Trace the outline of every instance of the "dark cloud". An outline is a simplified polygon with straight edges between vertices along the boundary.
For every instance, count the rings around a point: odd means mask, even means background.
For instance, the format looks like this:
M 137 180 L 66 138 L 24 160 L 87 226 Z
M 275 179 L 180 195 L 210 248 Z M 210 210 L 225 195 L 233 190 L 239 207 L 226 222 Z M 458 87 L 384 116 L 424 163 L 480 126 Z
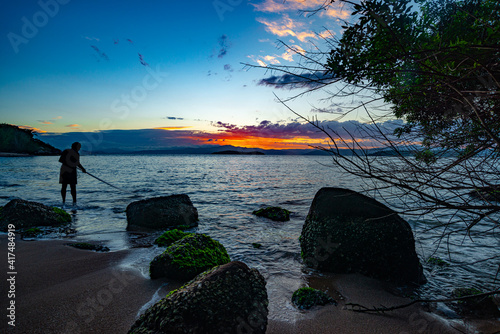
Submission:
M 96 46 L 95 45 L 91 45 L 91 48 L 94 49 L 94 50 L 100 58 L 105 60 L 108 61 L 109 61 L 109 57 Z
M 218 54 L 218 58 L 222 58 L 227 54 L 229 47 L 230 49 L 231 44 L 228 39 L 227 35 L 223 34 L 218 40 L 219 49 Z
M 272 76 L 267 78 L 261 79 L 258 83 L 258 85 L 266 86 L 270 86 L 276 88 L 287 88 L 291 89 L 300 88 L 314 88 L 328 84 L 334 81 L 335 79 L 332 75 L 321 72 L 315 72 L 313 73 L 305 73 L 300 75 L 296 75 L 286 74 L 279 76 Z
M 227 71 L 232 72 L 234 71 L 231 65 L 229 64 L 225 64 L 224 66 L 224 70 Z
M 164 119 L 173 120 L 184 120 L 184 118 L 175 117 L 167 116 L 168 117 L 164 117 Z
M 211 124 L 219 129 L 219 132 L 225 135 L 233 135 L 237 137 L 244 136 L 254 136 L 258 137 L 287 139 L 299 137 L 304 137 L 312 139 L 325 139 L 325 134 L 310 123 L 302 123 L 297 121 L 293 121 L 288 123 L 273 123 L 267 120 L 263 120 L 258 125 L 240 126 L 232 124 L 220 122 L 220 121 Z M 317 125 L 332 134 L 336 134 L 345 138 L 350 138 L 350 136 L 364 140 L 367 136 L 366 134 L 377 130 L 373 124 L 367 124 L 352 120 L 343 122 L 337 121 L 318 121 Z M 395 128 L 403 125 L 403 122 L 399 120 L 392 120 L 378 124 L 379 128 L 384 129 L 387 134 L 392 134 Z

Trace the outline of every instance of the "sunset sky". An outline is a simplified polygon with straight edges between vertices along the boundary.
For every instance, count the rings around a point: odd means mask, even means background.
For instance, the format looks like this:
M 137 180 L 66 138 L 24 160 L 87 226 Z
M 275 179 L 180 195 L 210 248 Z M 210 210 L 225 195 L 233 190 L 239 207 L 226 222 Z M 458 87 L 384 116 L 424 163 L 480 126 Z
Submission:
M 133 136 L 146 136 L 151 149 L 166 146 L 227 145 L 268 148 L 306 148 L 308 144 L 324 143 L 324 136 L 297 120 L 297 116 L 276 100 L 275 93 L 281 100 L 299 94 L 301 89 L 288 90 L 262 84 L 262 80 L 280 74 L 244 65 L 299 65 L 300 55 L 277 42 L 282 41 L 299 52 L 326 48 L 322 37 L 328 32 L 338 37 L 341 33 L 339 18 L 348 18 L 347 8 L 331 7 L 312 16 L 301 14 L 300 10 L 317 9 L 324 0 L 263 0 L 167 1 L 163 0 L 137 1 L 22 0 L 5 2 L 2 7 L 0 25 L 2 31 L 0 76 L 0 122 L 35 128 L 45 133 L 39 137 L 50 142 L 60 133 L 71 143 L 72 133 L 91 134 L 100 138 L 93 146 L 106 145 L 119 133 L 132 141 Z M 305 95 L 291 102 L 289 106 L 305 117 L 317 117 L 323 124 L 336 128 L 343 127 L 328 111 L 338 107 L 333 100 L 324 101 L 326 93 L 318 92 Z M 350 126 L 360 120 L 353 114 Z

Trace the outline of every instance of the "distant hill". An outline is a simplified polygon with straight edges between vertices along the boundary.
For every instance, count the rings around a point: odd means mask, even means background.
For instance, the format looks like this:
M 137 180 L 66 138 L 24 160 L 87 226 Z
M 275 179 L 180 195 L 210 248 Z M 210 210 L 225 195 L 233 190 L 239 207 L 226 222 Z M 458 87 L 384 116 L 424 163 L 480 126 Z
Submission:
M 232 150 L 226 150 L 224 151 L 220 151 L 211 153 L 211 154 L 226 155 L 265 155 L 265 153 L 263 152 L 258 151 L 244 152 Z
M 34 138 L 34 134 L 32 130 L 24 129 L 14 125 L 2 123 L 0 126 L 0 152 L 11 153 L 15 153 L 35 155 L 57 155 L 61 153 L 60 150 L 38 139 Z

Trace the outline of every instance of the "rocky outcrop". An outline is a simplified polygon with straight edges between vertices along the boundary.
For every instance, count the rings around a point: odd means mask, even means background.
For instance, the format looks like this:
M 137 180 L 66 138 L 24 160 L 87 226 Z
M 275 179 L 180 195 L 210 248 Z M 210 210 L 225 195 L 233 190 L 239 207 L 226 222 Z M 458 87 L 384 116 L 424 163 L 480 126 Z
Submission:
M 194 234 L 185 237 L 175 242 L 171 245 L 161 254 L 154 258 L 150 265 L 150 277 L 153 279 L 165 276 L 165 277 L 182 280 L 188 280 L 203 272 L 216 266 L 228 263 L 230 259 L 224 246 L 217 241 L 204 234 Z
M 127 221 L 127 230 L 134 231 L 168 230 L 176 227 L 180 225 L 185 225 L 190 227 L 194 227 L 198 225 L 198 212 L 187 195 L 181 194 L 147 199 L 133 202 L 128 205 L 126 209 Z
M 58 226 L 72 221 L 71 216 L 65 211 L 61 209 L 47 206 L 41 203 L 28 201 L 20 199 L 14 199 L 9 202 L 2 208 L 0 208 L 0 231 L 7 231 L 9 224 L 14 225 L 16 230 L 25 229 L 37 226 Z
M 253 211 L 254 215 L 263 217 L 276 221 L 286 221 L 290 220 L 289 216 L 290 212 L 288 210 L 280 208 L 281 207 L 268 207 Z
M 300 236 L 301 254 L 306 264 L 317 269 L 337 273 L 359 273 L 372 277 L 400 283 L 421 283 L 425 282 L 421 265 L 415 250 L 415 243 L 410 225 L 392 210 L 376 200 L 350 190 L 338 188 L 321 188 L 314 198 Z
M 181 288 L 170 293 L 163 299 L 147 310 L 135 323 L 128 334 L 141 334 L 186 333 L 195 334 L 230 333 L 244 333 L 265 334 L 267 325 L 268 301 L 264 277 L 255 269 L 249 269 L 244 263 L 236 261 L 215 268 L 200 275 Z

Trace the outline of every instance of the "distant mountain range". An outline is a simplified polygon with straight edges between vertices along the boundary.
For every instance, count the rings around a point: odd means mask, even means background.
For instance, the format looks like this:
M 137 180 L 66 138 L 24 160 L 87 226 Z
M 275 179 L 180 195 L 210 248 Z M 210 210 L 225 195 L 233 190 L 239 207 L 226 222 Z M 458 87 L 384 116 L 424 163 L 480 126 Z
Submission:
M 186 146 L 180 145 L 171 147 L 162 144 L 161 137 L 155 137 L 151 134 L 161 134 L 165 132 L 150 129 L 130 131 L 117 130 L 106 133 L 106 140 L 90 140 L 90 133 L 44 133 L 39 135 L 44 141 L 34 138 L 35 132 L 8 124 L 0 124 L 0 152 L 8 153 L 12 155 L 19 154 L 44 155 L 58 155 L 62 151 L 55 147 L 70 148 L 72 141 L 78 141 L 82 143 L 81 155 L 116 155 L 135 154 L 139 155 L 164 154 L 199 154 L 240 155 L 331 155 L 327 151 L 316 149 L 282 149 L 284 150 L 239 147 L 228 145 L 221 145 L 207 144 L 195 146 Z M 364 152 L 357 150 L 339 149 L 341 155 L 350 156 L 356 154 L 374 156 L 395 156 L 394 152 L 377 148 Z M 406 156 L 413 153 L 406 151 L 400 152 Z M 92 145 L 93 141 L 99 144 Z

